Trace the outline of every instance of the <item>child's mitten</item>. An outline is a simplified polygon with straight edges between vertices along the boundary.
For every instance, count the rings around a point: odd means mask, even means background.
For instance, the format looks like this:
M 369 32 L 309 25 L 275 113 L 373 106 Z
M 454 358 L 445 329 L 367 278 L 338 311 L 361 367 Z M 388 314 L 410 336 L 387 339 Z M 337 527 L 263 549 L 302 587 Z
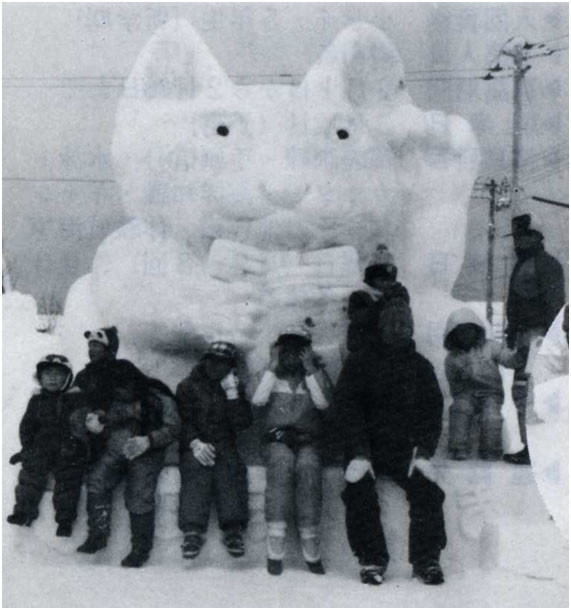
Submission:
M 371 462 L 367 458 L 361 457 L 357 457 L 350 461 L 345 471 L 345 480 L 349 483 L 355 483 L 359 481 L 368 473 L 375 477 Z

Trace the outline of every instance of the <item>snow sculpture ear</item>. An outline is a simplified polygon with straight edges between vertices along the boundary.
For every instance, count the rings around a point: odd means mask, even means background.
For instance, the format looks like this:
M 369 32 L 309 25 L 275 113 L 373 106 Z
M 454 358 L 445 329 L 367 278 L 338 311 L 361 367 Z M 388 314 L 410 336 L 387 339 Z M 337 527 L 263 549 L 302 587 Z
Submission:
M 344 100 L 359 108 L 366 109 L 382 103 L 405 103 L 410 101 L 405 89 L 403 65 L 397 50 L 388 38 L 377 27 L 364 23 L 356 23 L 343 30 L 326 50 L 316 64 L 311 68 L 302 84 L 308 93 L 325 99 L 331 97 Z
M 206 45 L 188 22 L 184 20 L 173 20 L 158 29 L 140 53 L 125 86 L 124 97 L 129 98 L 141 98 L 154 99 L 158 98 L 181 99 L 193 98 L 206 90 L 225 88 L 231 86 L 231 82 Z

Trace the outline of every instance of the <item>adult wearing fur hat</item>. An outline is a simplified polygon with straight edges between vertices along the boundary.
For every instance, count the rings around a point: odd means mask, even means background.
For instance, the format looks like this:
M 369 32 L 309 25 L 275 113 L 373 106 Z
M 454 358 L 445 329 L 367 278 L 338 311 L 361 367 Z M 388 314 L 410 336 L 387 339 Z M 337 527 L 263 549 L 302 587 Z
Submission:
M 533 355 L 538 349 L 531 350 L 531 346 L 543 337 L 559 311 L 565 303 L 565 281 L 562 265 L 544 249 L 544 236 L 536 214 L 526 213 L 513 217 L 512 222 L 512 235 L 517 261 L 511 275 L 506 310 L 507 323 L 506 340 L 508 347 L 517 349 L 524 354 L 524 364 L 515 371 L 512 393 L 517 410 L 521 439 L 525 446 L 519 453 L 506 455 L 503 460 L 515 464 L 529 464 L 530 460 L 527 445 L 526 418 L 533 413 L 533 389 L 530 371 L 533 366 Z
M 347 349 L 351 352 L 359 351 L 376 333 L 379 313 L 390 300 L 398 298 L 410 303 L 409 293 L 405 287 L 397 281 L 398 270 L 394 263 L 394 259 L 385 244 L 379 244 L 367 265 L 364 275 L 363 289 L 354 292 L 350 295 L 348 305 L 348 316 L 350 320 L 347 335 Z

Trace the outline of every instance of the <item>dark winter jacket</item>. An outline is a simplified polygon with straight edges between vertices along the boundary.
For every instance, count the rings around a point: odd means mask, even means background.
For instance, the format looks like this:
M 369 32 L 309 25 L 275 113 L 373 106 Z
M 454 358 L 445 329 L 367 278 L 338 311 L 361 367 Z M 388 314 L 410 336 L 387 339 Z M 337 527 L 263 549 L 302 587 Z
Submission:
M 77 375 L 74 382 L 74 386 L 79 388 L 84 394 L 88 405 L 93 411 L 98 410 L 106 411 L 111 403 L 113 396 L 112 374 L 117 364 L 125 361 L 113 359 L 104 359 L 96 362 L 89 362 Z
M 350 320 L 347 335 L 347 349 L 352 352 L 357 351 L 363 347 L 365 343 L 376 336 L 377 332 L 379 313 L 390 300 L 401 299 L 410 305 L 410 297 L 406 288 L 400 282 L 396 282 L 382 294 L 367 286 L 366 290 L 354 291 L 349 298 L 347 313 Z
M 461 308 L 450 315 L 447 322 L 444 337 L 444 345 L 449 351 L 445 360 L 445 371 L 452 396 L 455 397 L 461 394 L 476 393 L 481 396 L 495 395 L 502 400 L 504 396 L 502 379 L 498 365 L 513 369 L 525 365 L 525 360 L 521 354 L 506 347 L 497 341 L 491 340 L 486 340 L 484 323 L 480 319 L 473 311 L 467 308 Z M 473 348 L 466 351 L 456 349 L 452 340 L 451 334 L 459 325 L 472 324 L 481 329 L 481 335 L 477 344 Z
M 410 341 L 406 346 L 399 349 L 384 347 L 378 342 L 351 354 L 345 362 L 335 389 L 334 402 L 337 425 L 343 437 L 346 461 L 358 456 L 383 460 L 409 454 L 416 445 L 421 456 L 430 457 L 434 454 L 441 433 L 443 398 L 432 365 L 423 356 L 416 352 L 414 342 Z
M 544 251 L 543 245 L 539 244 L 536 249 L 527 256 L 518 260 L 511 274 L 506 311 L 508 326 L 507 332 L 508 344 L 513 345 L 517 331 L 535 328 L 542 328 L 545 333 L 558 313 L 565 303 L 565 287 L 563 270 L 561 265 L 555 258 Z
M 36 452 L 60 452 L 63 457 L 76 457 L 80 453 L 85 453 L 85 449 L 80 440 L 81 432 L 73 423 L 73 414 L 83 409 L 85 404 L 85 398 L 77 389 L 62 393 L 63 392 L 52 393 L 42 389 L 32 396 L 20 424 L 19 433 L 23 453 Z
M 206 374 L 203 363 L 199 363 L 185 379 L 181 381 L 177 387 L 176 396 L 179 412 L 182 424 L 180 448 L 182 453 L 189 450 L 191 441 L 197 438 L 204 442 L 215 444 L 227 442 L 234 444 L 238 432 L 249 427 L 252 422 L 252 414 L 250 404 L 246 398 L 243 385 L 239 382 L 238 391 L 239 398 L 232 400 L 228 399 L 219 382 L 211 380 Z

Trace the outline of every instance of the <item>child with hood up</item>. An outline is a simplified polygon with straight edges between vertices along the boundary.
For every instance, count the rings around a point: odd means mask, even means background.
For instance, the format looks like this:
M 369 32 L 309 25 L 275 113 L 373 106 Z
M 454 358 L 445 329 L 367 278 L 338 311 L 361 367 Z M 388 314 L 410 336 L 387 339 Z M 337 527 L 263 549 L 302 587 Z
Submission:
M 521 357 L 519 353 L 501 345 L 498 341 L 486 339 L 484 323 L 470 308 L 460 308 L 451 314 L 447 322 L 444 337 L 444 346 L 448 352 L 445 361 L 445 372 L 454 401 L 450 408 L 449 419 L 449 455 L 454 460 L 466 460 L 470 453 L 470 429 L 473 416 L 477 413 L 481 414 L 479 457 L 485 460 L 497 460 L 502 458 L 502 420 L 501 409 L 504 398 L 503 388 L 499 365 L 509 368 L 521 367 Z

